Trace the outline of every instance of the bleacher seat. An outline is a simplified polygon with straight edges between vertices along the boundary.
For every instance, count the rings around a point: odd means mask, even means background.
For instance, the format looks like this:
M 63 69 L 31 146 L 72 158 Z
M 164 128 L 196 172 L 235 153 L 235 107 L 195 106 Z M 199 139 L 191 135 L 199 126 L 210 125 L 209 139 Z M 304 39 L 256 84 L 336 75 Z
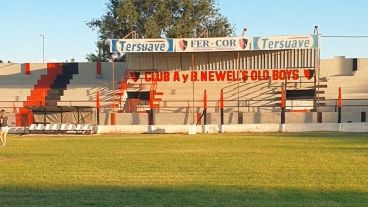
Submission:
M 67 131 L 67 127 L 68 125 L 64 123 L 60 125 L 59 131 L 65 133 Z
M 60 128 L 60 124 L 52 124 L 51 130 L 54 131 L 58 131 Z
M 41 131 L 45 129 L 45 125 L 43 124 L 37 124 L 36 130 L 39 131 Z
M 89 134 L 93 132 L 93 126 L 89 125 L 90 124 L 85 124 L 83 127 L 83 131 Z
M 27 131 L 30 133 L 51 133 L 55 134 L 64 133 L 68 133 L 87 134 L 92 134 L 93 132 L 94 127 L 92 125 L 88 124 L 69 124 L 63 123 L 61 124 L 31 124 Z
M 45 131 L 52 131 L 52 125 L 50 124 L 46 124 L 44 128 Z
M 75 131 L 76 127 L 76 125 L 74 124 L 68 124 L 67 127 L 67 131 Z
M 37 124 L 31 124 L 29 128 L 29 132 L 31 133 L 31 132 L 36 130 L 37 126 Z

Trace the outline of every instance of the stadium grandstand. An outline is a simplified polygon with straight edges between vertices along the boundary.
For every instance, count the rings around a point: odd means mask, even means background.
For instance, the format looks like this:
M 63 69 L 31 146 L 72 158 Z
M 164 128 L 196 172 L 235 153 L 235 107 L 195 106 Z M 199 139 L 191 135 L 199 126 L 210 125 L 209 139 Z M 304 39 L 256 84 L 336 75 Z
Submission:
M 0 63 L 0 92 L 2 96 L 0 104 L 9 114 L 11 125 L 19 127 L 27 127 L 33 124 L 86 124 L 99 126 L 108 125 L 140 125 L 144 126 L 165 125 L 195 125 L 199 126 L 214 125 L 279 124 L 318 123 L 359 123 L 366 122 L 368 107 L 368 59 L 346 58 L 341 56 L 330 59 L 320 59 L 320 35 L 286 35 L 277 36 L 198 38 L 156 39 L 114 39 L 110 41 L 111 52 L 126 56 L 125 62 L 82 63 L 26 63 L 20 64 Z

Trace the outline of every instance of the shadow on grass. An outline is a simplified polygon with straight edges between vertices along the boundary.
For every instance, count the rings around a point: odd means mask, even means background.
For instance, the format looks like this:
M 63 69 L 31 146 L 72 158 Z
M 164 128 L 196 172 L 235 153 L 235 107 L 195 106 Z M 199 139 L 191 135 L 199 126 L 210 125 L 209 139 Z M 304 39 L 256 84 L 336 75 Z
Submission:
M 0 206 L 103 206 L 263 206 L 349 206 L 366 206 L 368 202 L 368 192 L 346 192 L 308 191 L 288 189 L 251 189 L 224 187 L 178 187 L 166 188 L 162 187 L 158 188 L 132 187 L 90 186 L 80 187 L 60 187 L 50 188 L 34 188 L 12 187 L 0 187 Z

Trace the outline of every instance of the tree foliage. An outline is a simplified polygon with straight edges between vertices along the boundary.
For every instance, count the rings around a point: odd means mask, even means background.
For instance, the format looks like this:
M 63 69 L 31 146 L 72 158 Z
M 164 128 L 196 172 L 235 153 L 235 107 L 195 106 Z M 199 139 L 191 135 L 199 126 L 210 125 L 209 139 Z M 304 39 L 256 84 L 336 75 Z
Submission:
M 98 19 L 94 19 L 87 23 L 91 29 L 99 31 L 99 39 L 97 43 L 97 54 L 88 54 L 86 58 L 90 61 L 105 61 L 109 59 L 108 46 L 105 40 L 113 38 L 123 38 L 133 30 L 137 32 L 139 38 L 159 38 L 198 37 L 204 30 L 208 30 L 208 36 L 212 37 L 227 36 L 233 34 L 233 27 L 230 23 L 227 18 L 220 14 L 219 9 L 215 7 L 215 0 L 110 0 L 106 5 L 108 10 L 103 16 Z

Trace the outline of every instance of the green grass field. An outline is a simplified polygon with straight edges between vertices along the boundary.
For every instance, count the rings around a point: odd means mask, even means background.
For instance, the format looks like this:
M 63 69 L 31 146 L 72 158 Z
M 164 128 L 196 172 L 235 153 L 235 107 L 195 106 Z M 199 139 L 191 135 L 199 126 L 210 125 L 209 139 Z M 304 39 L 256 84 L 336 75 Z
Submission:
M 154 206 L 294 206 L 368 206 L 368 134 L 329 133 L 309 134 L 276 134 L 246 134 L 186 135 L 106 135 L 65 137 L 21 136 L 9 136 L 6 148 L 0 148 L 0 206 Z

